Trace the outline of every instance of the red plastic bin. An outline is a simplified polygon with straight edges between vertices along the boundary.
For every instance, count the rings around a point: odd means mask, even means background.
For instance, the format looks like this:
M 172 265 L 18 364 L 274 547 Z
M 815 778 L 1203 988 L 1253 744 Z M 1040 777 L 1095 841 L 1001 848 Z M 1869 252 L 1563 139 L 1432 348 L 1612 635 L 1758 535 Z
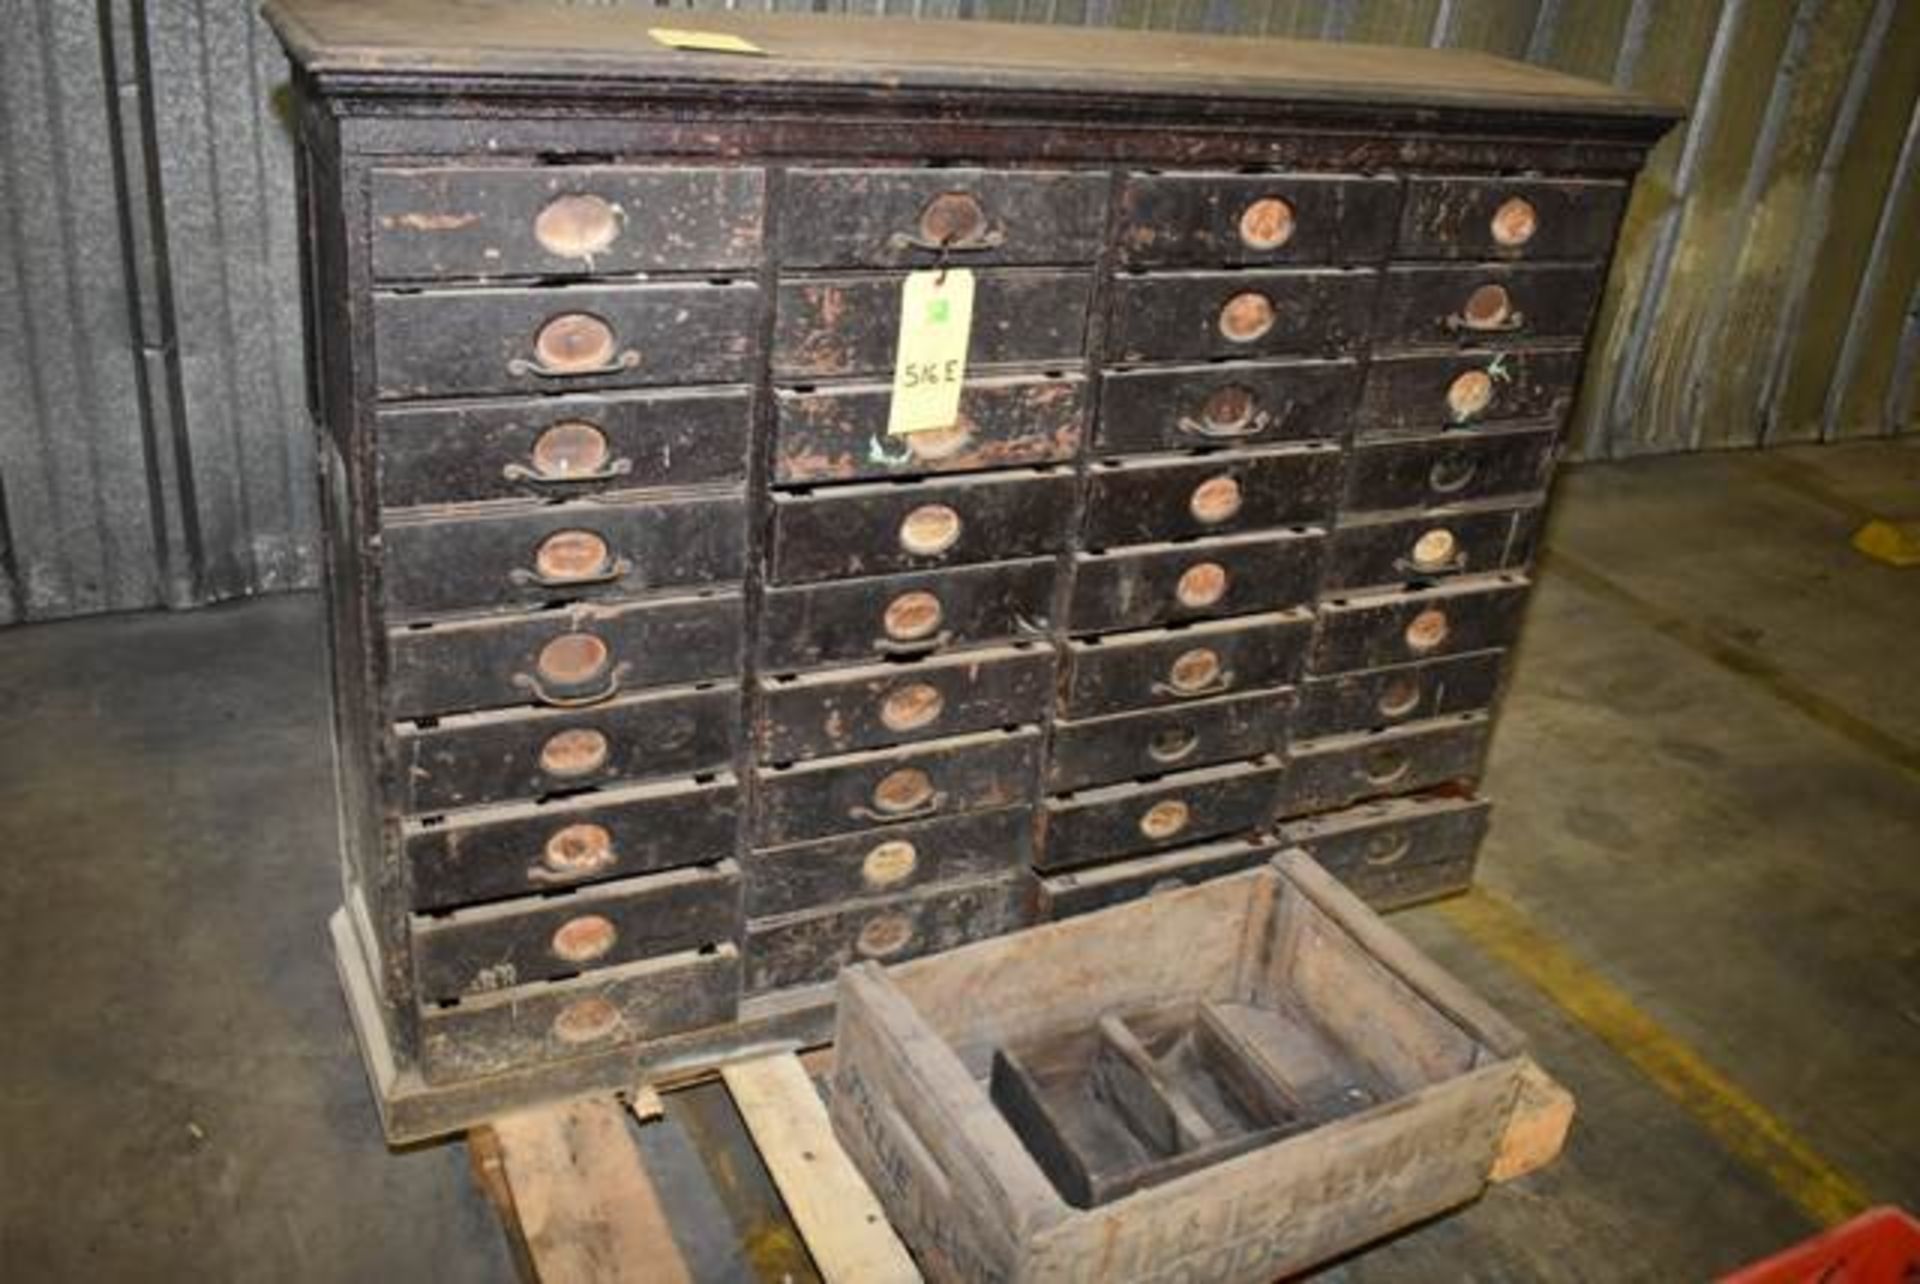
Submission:
M 1920 1223 L 1896 1207 L 1874 1208 L 1835 1228 L 1721 1278 L 1720 1284 L 1911 1284 L 1920 1280 Z

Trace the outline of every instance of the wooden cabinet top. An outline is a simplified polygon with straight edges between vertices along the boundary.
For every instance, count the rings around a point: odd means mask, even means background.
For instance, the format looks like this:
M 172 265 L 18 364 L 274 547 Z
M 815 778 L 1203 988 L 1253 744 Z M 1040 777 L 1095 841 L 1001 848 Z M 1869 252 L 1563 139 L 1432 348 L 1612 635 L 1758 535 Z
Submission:
M 496 90 L 567 84 L 572 92 L 612 98 L 631 95 L 724 96 L 737 102 L 765 98 L 907 101 L 1013 95 L 1043 110 L 1072 105 L 1118 111 L 1128 100 L 1182 101 L 1197 115 L 1291 108 L 1289 114 L 1334 115 L 1355 107 L 1412 109 L 1429 126 L 1459 113 L 1504 113 L 1603 122 L 1606 133 L 1656 137 L 1678 116 L 1666 106 L 1609 86 L 1473 51 L 1196 35 L 1048 25 L 593 7 L 455 0 L 268 0 L 265 13 L 297 64 L 326 89 L 353 94 L 418 93 L 454 80 L 470 91 L 479 77 Z M 737 35 L 764 51 L 760 56 L 669 49 L 649 33 L 660 26 Z

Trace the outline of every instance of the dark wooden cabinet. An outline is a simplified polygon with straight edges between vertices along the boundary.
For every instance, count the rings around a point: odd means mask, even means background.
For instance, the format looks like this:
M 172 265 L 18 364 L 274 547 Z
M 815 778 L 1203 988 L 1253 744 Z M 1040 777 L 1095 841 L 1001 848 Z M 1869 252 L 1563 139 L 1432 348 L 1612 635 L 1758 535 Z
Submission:
M 1603 87 L 1476 55 L 1062 29 L 702 13 L 766 51 L 752 58 L 666 48 L 636 10 L 274 0 L 267 11 L 294 61 L 314 414 L 322 444 L 345 897 L 334 944 L 391 1137 L 419 1138 L 529 1100 L 696 1069 L 745 1048 L 828 1035 L 827 980 L 848 961 L 899 959 L 1246 866 L 1283 841 L 1307 844 L 1364 894 L 1394 904 L 1464 886 L 1487 809 L 1473 793 L 1585 341 L 1632 176 L 1671 114 Z M 900 437 L 887 432 L 904 281 L 962 267 L 975 273 L 967 378 L 952 426 Z

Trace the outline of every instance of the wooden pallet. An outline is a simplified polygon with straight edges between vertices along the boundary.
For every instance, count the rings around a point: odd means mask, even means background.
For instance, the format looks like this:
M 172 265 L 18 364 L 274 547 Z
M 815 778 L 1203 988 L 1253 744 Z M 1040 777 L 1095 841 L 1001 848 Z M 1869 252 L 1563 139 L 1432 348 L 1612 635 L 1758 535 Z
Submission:
M 642 1088 L 628 1097 L 583 1098 L 499 1118 L 466 1134 L 476 1181 L 500 1216 L 519 1274 L 532 1284 L 699 1284 L 682 1253 L 634 1132 L 660 1119 L 660 1098 Z M 719 1074 L 821 1279 L 828 1284 L 907 1284 L 922 1278 L 873 1193 L 832 1135 L 826 1110 L 810 1079 L 828 1052 L 801 1058 L 787 1053 L 728 1065 Z M 1571 1123 L 1574 1100 L 1531 1061 L 1523 1075 L 1521 1100 L 1502 1145 L 1492 1180 L 1506 1182 L 1536 1170 L 1559 1154 Z

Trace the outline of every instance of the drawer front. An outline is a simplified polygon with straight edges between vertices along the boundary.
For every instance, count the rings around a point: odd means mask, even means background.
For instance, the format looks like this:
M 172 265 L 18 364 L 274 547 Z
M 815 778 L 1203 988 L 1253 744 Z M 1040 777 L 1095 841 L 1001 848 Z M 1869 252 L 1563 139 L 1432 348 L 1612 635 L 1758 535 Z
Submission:
M 1544 340 L 1582 340 L 1605 277 L 1599 266 L 1478 264 L 1469 266 L 1396 266 L 1386 271 L 1372 330 L 1376 345 L 1395 345 L 1456 347 L 1466 342 L 1500 346 Z
M 863 483 L 801 495 L 776 494 L 772 522 L 771 577 L 780 583 L 804 583 L 839 577 L 916 570 L 1056 552 L 1066 546 L 1074 503 L 1075 478 L 1069 471 L 1018 471 L 905 485 Z
M 1341 438 L 1346 431 L 1361 387 L 1360 366 L 1351 360 L 1313 360 L 1269 363 L 1232 363 L 1110 372 L 1103 381 L 1100 416 L 1094 430 L 1094 450 L 1103 453 L 1145 452 L 1217 445 L 1268 443 Z
M 1285 828 L 1286 842 L 1304 848 L 1328 871 L 1376 909 L 1388 909 L 1468 889 L 1479 849 L 1488 825 L 1490 804 L 1482 800 L 1441 795 L 1381 800 L 1346 811 L 1290 822 Z
M 412 903 L 417 910 L 441 910 L 486 900 L 529 895 L 572 885 L 719 861 L 735 851 L 739 816 L 744 804 L 737 780 L 727 771 L 706 781 L 678 780 L 600 790 L 543 803 L 481 807 L 448 814 L 431 825 L 414 819 L 402 822 L 402 844 L 411 875 Z
M 1205 839 L 1259 829 L 1271 819 L 1284 772 L 1279 759 L 1271 758 L 1183 772 L 1146 783 L 1126 783 L 1046 800 L 1037 869 L 1048 871 L 1187 845 Z
M 1524 568 L 1534 556 L 1544 510 L 1538 503 L 1522 507 L 1481 507 L 1434 510 L 1407 515 L 1366 516 L 1343 523 L 1332 532 L 1326 592 L 1402 584 L 1465 574 Z
M 1508 646 L 1518 633 L 1529 584 L 1523 576 L 1504 574 L 1489 577 L 1455 580 L 1437 588 L 1371 594 L 1330 600 L 1320 607 L 1308 668 L 1316 675 L 1382 667 Z
M 1085 378 L 1079 375 L 995 376 L 967 381 L 961 393 L 959 418 L 951 428 L 896 435 L 888 434 L 892 385 L 871 384 L 805 393 L 784 389 L 777 394 L 777 438 L 774 467 L 775 482 L 792 484 L 1004 468 L 1067 461 L 1078 455 L 1087 408 Z
M 1341 356 L 1365 344 L 1379 274 L 1367 269 L 1272 271 L 1187 272 L 1113 280 L 1106 357 L 1116 361 L 1166 360 L 1293 355 Z
M 683 953 L 592 972 L 562 982 L 534 985 L 465 999 L 452 1006 L 421 1011 L 421 1074 L 429 1084 L 466 1081 L 731 1022 L 737 1017 L 742 965 L 736 945 L 723 943 L 709 953 Z
M 1270 840 L 1239 838 L 1052 875 L 1039 880 L 1036 917 L 1044 921 L 1060 919 L 1141 898 L 1157 892 L 1187 886 L 1266 863 L 1278 848 Z
M 1310 444 L 1253 452 L 1189 458 L 1164 456 L 1102 462 L 1089 471 L 1083 536 L 1086 546 L 1100 549 L 1172 539 L 1325 521 L 1331 518 L 1338 499 L 1342 472 L 1340 451 L 1331 445 Z
M 751 392 L 738 388 L 695 392 L 552 397 L 541 400 L 383 411 L 378 422 L 380 502 L 390 508 L 527 498 L 548 501 L 611 491 L 744 480 L 752 409 Z
M 1307 533 L 1278 532 L 1226 537 L 1193 543 L 1150 545 L 1075 556 L 1068 626 L 1073 633 L 1140 628 L 1169 622 L 1272 611 L 1311 601 L 1319 582 L 1326 540 L 1318 530 Z
M 605 606 L 581 606 L 508 618 L 457 621 L 428 628 L 396 629 L 389 634 L 388 714 L 396 719 L 532 703 L 571 706 L 613 697 L 623 690 L 717 679 L 738 672 L 745 625 L 741 594 L 731 590 L 704 596 Z
M 780 672 L 851 660 L 933 654 L 948 647 L 1044 636 L 1049 628 L 1059 564 L 1050 558 L 861 579 L 804 587 L 769 587 L 763 598 L 758 644 L 761 669 Z
M 757 771 L 757 812 L 754 837 L 756 846 L 776 846 L 862 830 L 875 831 L 919 820 L 1030 802 L 1038 773 L 1042 736 L 1036 727 L 1009 732 L 993 731 L 896 749 L 870 751 L 786 767 L 763 768 Z
M 735 683 L 704 687 L 679 687 L 627 696 L 588 708 L 469 714 L 441 718 L 436 725 L 402 724 L 397 731 L 397 749 L 405 776 L 403 807 L 410 812 L 425 812 L 518 798 L 532 798 L 617 780 L 686 775 L 722 769 L 732 762 L 741 699 Z
M 1368 730 L 1455 714 L 1490 709 L 1499 694 L 1505 652 L 1483 651 L 1425 662 L 1308 679 L 1302 686 L 1290 729 L 1296 738 L 1307 739 Z
M 378 397 L 385 399 L 512 392 L 545 393 L 664 384 L 744 383 L 754 378 L 758 286 L 745 281 L 722 284 L 669 283 L 529 289 L 498 288 L 375 295 L 374 318 Z
M 391 617 L 405 619 L 454 611 L 543 605 L 556 602 L 631 596 L 654 590 L 704 586 L 742 579 L 745 567 L 745 502 L 739 494 L 720 492 L 616 503 L 587 502 L 533 507 L 510 513 L 427 517 L 387 523 L 383 533 L 386 606 Z
M 1570 180 L 1547 181 L 1464 177 L 1409 178 L 1396 247 L 1402 256 L 1421 258 L 1606 258 L 1629 190 L 1624 183 Z
M 1028 876 L 1020 874 L 966 886 L 928 889 L 881 901 L 750 921 L 747 930 L 745 990 L 750 993 L 830 981 L 844 966 L 863 961 L 895 963 L 1017 930 L 1028 922 Z
M 1506 496 L 1530 495 L 1546 490 L 1557 456 L 1557 434 L 1552 431 L 1489 431 L 1461 430 L 1434 437 L 1357 445 L 1346 453 L 1345 509 L 1349 511 L 1391 511 L 1439 506 Z
M 907 664 L 889 663 L 760 681 L 756 717 L 757 748 L 763 762 L 783 763 L 1044 720 L 1055 680 L 1052 648 L 1029 644 L 956 653 Z
M 746 912 L 751 917 L 776 915 L 901 893 L 921 887 L 985 878 L 1026 868 L 1032 856 L 1033 814 L 1029 807 L 1013 807 L 938 819 L 796 845 L 750 852 L 742 856 Z
M 1284 750 L 1288 718 L 1295 698 L 1292 688 L 1197 701 L 1176 707 L 1055 723 L 1045 786 L 1048 792 L 1066 792 L 1108 783 L 1274 753 Z
M 1582 350 L 1572 347 L 1377 356 L 1369 363 L 1356 426 L 1361 437 L 1388 435 L 1430 435 L 1461 425 L 1526 420 L 1561 424 L 1571 410 L 1581 370 Z
M 779 286 L 772 369 L 777 377 L 792 378 L 892 374 L 896 352 L 903 277 L 890 275 L 786 281 Z M 1086 323 L 1092 280 L 1088 272 L 1033 269 L 984 270 L 976 276 L 968 360 L 969 373 L 985 366 L 1019 363 L 1057 363 L 1064 368 L 1077 367 L 1083 361 Z
M 1292 611 L 1068 642 L 1060 713 L 1067 718 L 1085 718 L 1134 709 L 1181 704 L 1222 694 L 1254 691 L 1290 685 L 1299 674 L 1312 637 L 1314 615 L 1306 609 Z
M 1394 239 L 1400 187 L 1396 179 L 1355 176 L 1203 173 L 1129 176 L 1121 197 L 1119 255 L 1124 265 L 1140 267 L 1299 263 L 1362 263 L 1384 259 Z
M 1380 731 L 1294 743 L 1290 755 L 1279 814 L 1289 817 L 1328 811 L 1380 796 L 1428 789 L 1444 784 L 1473 781 L 1480 772 L 1488 740 L 1489 724 L 1485 715 L 1471 714 Z
M 638 271 L 720 269 L 752 266 L 761 258 L 764 176 L 761 170 L 737 168 L 640 168 L 583 166 L 374 169 L 370 179 L 372 268 L 377 279 L 415 280 L 441 277 L 582 274 L 620 275 Z
M 739 872 L 730 859 L 715 866 L 678 870 L 594 886 L 565 895 L 535 897 L 459 910 L 438 917 L 414 916 L 410 939 L 421 1000 L 437 1001 L 516 986 L 737 939 L 741 929 Z
M 1105 229 L 1108 179 L 1103 172 L 1030 170 L 1004 171 L 956 168 L 922 169 L 791 169 L 784 178 L 779 260 L 787 267 L 864 267 L 999 264 L 1049 264 L 1090 262 L 1097 256 Z

